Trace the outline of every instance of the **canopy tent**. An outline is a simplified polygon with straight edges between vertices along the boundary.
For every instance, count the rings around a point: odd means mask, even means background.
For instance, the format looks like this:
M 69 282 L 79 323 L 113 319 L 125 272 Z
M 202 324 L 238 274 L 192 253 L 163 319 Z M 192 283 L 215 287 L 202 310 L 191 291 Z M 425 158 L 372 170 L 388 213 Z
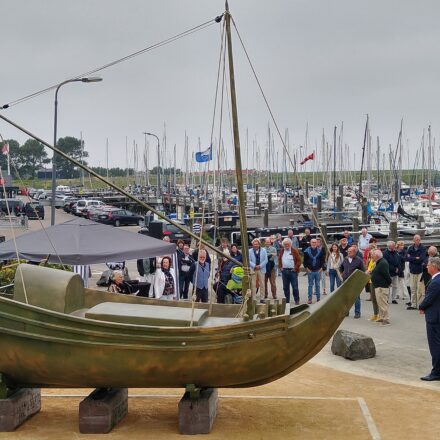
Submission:
M 91 221 L 86 219 L 79 218 L 49 227 L 44 230 L 28 233 L 16 238 L 16 243 L 20 258 L 36 261 L 49 257 L 49 261 L 53 263 L 59 263 L 61 258 L 62 264 L 75 265 L 83 265 L 114 261 L 118 261 L 152 257 L 172 254 L 176 252 L 175 244 L 156 239 L 151 237 Z M 15 259 L 17 255 L 13 239 L 0 244 L 0 260 Z

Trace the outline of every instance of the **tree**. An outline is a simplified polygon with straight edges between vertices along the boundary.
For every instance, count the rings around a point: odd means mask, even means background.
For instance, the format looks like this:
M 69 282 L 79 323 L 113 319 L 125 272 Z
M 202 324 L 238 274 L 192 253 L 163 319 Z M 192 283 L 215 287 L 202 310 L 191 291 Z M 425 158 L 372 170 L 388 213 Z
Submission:
M 81 163 L 87 164 L 84 160 L 85 157 L 88 157 L 88 153 L 82 150 L 81 142 L 79 139 L 72 137 L 59 138 L 56 147 L 62 151 L 70 157 L 83 162 Z M 66 159 L 62 158 L 60 155 L 56 154 L 55 157 L 55 161 L 57 169 L 57 174 L 62 178 L 74 178 L 79 176 L 79 173 L 75 165 Z
M 29 139 L 17 150 L 16 155 L 13 159 L 15 164 L 17 167 L 21 177 L 30 177 L 34 178 L 37 170 L 42 167 L 42 165 L 50 162 L 50 158 L 47 158 L 47 153 L 45 150 L 43 145 L 34 139 Z

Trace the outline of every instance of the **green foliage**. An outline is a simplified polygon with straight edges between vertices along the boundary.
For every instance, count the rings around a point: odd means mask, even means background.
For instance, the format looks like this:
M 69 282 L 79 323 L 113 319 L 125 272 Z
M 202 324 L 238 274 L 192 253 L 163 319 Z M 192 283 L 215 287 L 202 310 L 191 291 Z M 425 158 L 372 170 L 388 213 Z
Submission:
M 17 151 L 13 158 L 14 163 L 18 170 L 21 177 L 35 177 L 36 171 L 45 164 L 50 162 L 43 145 L 34 139 L 28 139 Z
M 57 143 L 57 147 L 63 152 L 72 158 L 83 162 L 81 163 L 87 164 L 84 160 L 85 157 L 88 157 L 88 152 L 84 151 L 81 144 L 81 140 L 74 137 L 68 137 L 70 136 L 58 139 Z M 55 161 L 57 169 L 57 174 L 62 178 L 74 178 L 79 176 L 79 172 L 74 164 L 58 155 L 55 155 Z

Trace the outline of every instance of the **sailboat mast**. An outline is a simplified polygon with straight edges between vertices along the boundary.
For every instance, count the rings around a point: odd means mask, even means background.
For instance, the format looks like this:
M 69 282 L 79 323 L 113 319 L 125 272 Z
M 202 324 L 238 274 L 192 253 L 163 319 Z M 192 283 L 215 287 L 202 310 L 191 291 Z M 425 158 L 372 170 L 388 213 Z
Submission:
M 238 206 L 240 222 L 240 231 L 242 243 L 242 254 L 244 274 L 242 283 L 243 289 L 243 294 L 246 294 L 249 287 L 249 256 L 248 245 L 247 224 L 243 184 L 239 132 L 237 106 L 236 98 L 235 81 L 233 60 L 231 32 L 231 16 L 229 12 L 229 8 L 228 1 L 226 0 L 225 5 L 225 24 L 227 37 L 230 86 L 231 104 L 233 128 L 234 146 L 237 189 L 239 202 Z M 249 305 L 248 311 L 252 310 L 252 300 Z M 253 312 L 248 314 L 252 320 Z

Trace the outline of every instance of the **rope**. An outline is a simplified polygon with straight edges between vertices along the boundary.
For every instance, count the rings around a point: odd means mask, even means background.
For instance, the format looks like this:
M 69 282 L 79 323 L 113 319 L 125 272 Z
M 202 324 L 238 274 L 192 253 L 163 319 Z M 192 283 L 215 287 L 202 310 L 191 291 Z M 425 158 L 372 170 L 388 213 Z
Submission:
M 225 31 L 224 32 L 225 25 L 224 20 L 222 29 L 220 51 L 216 84 L 213 115 L 211 128 L 210 143 L 210 153 L 212 156 L 214 126 L 215 121 L 219 84 L 219 80 L 222 56 L 224 48 L 223 44 Z M 205 202 L 202 205 L 202 213 L 200 233 L 198 247 L 198 257 L 199 259 L 202 243 L 202 236 L 204 228 L 205 215 Z M 192 301 L 191 308 L 191 316 L 190 327 L 193 327 L 195 304 L 197 297 L 195 292 L 197 288 L 195 287 L 191 296 Z M 206 163 L 204 175 L 205 175 L 205 187 L 204 194 L 206 195 L 208 190 L 209 176 L 209 168 L 210 160 Z M 194 285 L 197 286 L 198 273 L 200 265 L 197 258 L 196 267 Z M 212 314 L 212 295 L 211 295 L 209 307 L 209 314 Z M 212 260 L 210 270 L 212 276 L 213 267 Z
M 123 57 L 110 62 L 73 77 L 72 79 L 79 79 L 104 70 L 150 51 L 166 45 L 204 29 L 209 27 L 218 22 L 222 16 L 214 18 L 207 21 L 166 39 L 129 54 Z M 0 108 L 5 109 L 11 107 L 48 92 L 56 88 L 60 84 L 58 83 L 10 102 L 0 107 Z
M 3 191 L 3 192 L 5 196 L 5 204 L 9 218 L 10 226 L 17 258 L 17 261 L 19 264 L 20 260 L 19 255 L 17 247 L 15 233 L 12 224 L 11 214 L 9 206 L 7 197 L 6 196 L 6 190 L 5 181 L 3 177 L 3 173 L 0 166 L 0 178 L 2 183 Z M 21 270 L 18 266 L 17 270 L 19 270 L 23 287 L 23 288 L 26 304 L 29 304 L 28 299 L 26 288 L 23 275 Z
M 273 112 L 270 106 L 267 98 L 264 92 L 257 74 L 240 34 L 236 25 L 234 18 L 231 15 L 231 19 L 244 52 L 254 76 L 265 103 L 282 144 L 284 150 L 293 169 L 295 169 L 292 159 L 284 140 L 274 116 Z M 317 227 L 321 234 L 321 238 L 328 253 L 328 244 L 324 236 L 322 236 L 322 231 L 319 225 L 317 217 L 313 209 L 311 209 L 312 216 Z M 306 200 L 307 205 L 311 206 L 308 200 Z

